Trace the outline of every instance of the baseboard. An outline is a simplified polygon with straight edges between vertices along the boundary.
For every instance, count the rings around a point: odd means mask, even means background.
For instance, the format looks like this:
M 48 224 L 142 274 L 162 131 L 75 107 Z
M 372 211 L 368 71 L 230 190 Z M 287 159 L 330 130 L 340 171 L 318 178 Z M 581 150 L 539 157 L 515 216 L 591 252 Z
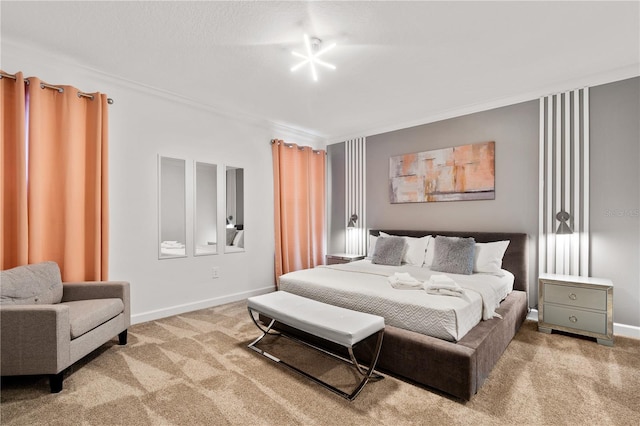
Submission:
M 161 309 L 135 314 L 131 316 L 131 325 L 155 320 L 180 314 L 233 302 L 243 300 L 250 297 L 271 292 L 275 290 L 274 286 L 270 286 L 249 291 L 227 295 L 195 302 L 173 306 Z
M 614 336 L 620 336 L 633 338 L 640 339 L 640 327 L 623 324 L 618 323 L 614 323 Z M 538 321 L 538 312 L 536 309 L 532 309 L 527 316 L 527 319 L 534 321 Z
M 270 286 L 245 292 L 237 293 L 191 303 L 179 305 L 132 315 L 131 318 L 131 324 L 137 324 L 184 313 L 242 300 L 257 295 L 268 293 L 275 290 Z M 614 323 L 614 335 L 633 338 L 640 339 L 640 327 L 617 323 Z M 538 321 L 538 313 L 537 309 L 531 309 L 526 318 L 533 321 Z

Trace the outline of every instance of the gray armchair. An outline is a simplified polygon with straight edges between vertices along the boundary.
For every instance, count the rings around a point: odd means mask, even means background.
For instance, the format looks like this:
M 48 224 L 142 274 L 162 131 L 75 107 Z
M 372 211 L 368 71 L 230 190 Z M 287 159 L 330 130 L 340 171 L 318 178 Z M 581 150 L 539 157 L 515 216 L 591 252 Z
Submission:
M 51 392 L 56 393 L 62 390 L 64 370 L 117 335 L 122 346 L 127 342 L 127 329 L 130 325 L 130 310 L 129 283 L 113 281 L 62 283 L 58 265 L 54 262 L 44 262 L 37 264 L 22 266 L 0 272 L 0 376 L 49 374 Z

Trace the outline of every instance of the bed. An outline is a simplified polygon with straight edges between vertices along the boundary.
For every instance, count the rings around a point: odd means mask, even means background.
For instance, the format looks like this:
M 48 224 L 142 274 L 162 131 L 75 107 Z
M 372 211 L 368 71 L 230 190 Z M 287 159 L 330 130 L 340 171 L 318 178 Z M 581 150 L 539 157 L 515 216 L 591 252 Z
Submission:
M 494 310 L 498 317 L 479 321 L 475 326 L 471 325 L 465 329 L 464 324 L 458 324 L 455 329 L 448 326 L 434 332 L 438 337 L 423 334 L 419 324 L 426 322 L 413 307 L 405 309 L 417 318 L 417 331 L 411 331 L 406 325 L 396 326 L 396 314 L 402 314 L 403 309 L 396 309 L 383 314 L 386 324 L 384 339 L 378 363 L 378 368 L 416 383 L 435 389 L 464 400 L 469 400 L 480 388 L 526 317 L 528 311 L 527 234 L 517 233 L 384 230 L 371 230 L 371 235 L 377 236 L 381 232 L 393 235 L 416 237 L 431 235 L 472 237 L 479 243 L 510 240 L 502 261 L 502 269 L 507 271 L 503 280 L 509 282 L 509 292 Z M 315 271 L 321 272 L 317 290 L 309 277 L 309 270 L 290 273 L 280 277 L 280 289 L 325 302 L 373 313 L 382 302 L 374 300 L 366 306 L 357 303 L 353 306 L 355 296 L 340 293 L 337 288 L 324 287 L 324 291 L 319 291 L 322 279 L 328 284 L 332 276 L 350 273 L 357 288 L 359 280 L 366 280 L 365 276 L 370 275 L 372 289 L 383 279 L 368 271 L 366 260 L 359 265 L 342 265 Z M 356 355 L 366 361 L 371 349 L 365 341 Z M 398 298 L 384 303 L 392 306 L 408 296 L 411 291 L 398 291 Z M 320 342 L 306 334 L 302 337 L 331 350 L 337 350 L 326 342 Z M 404 267 L 399 270 L 409 271 L 420 279 L 424 279 L 419 270 Z

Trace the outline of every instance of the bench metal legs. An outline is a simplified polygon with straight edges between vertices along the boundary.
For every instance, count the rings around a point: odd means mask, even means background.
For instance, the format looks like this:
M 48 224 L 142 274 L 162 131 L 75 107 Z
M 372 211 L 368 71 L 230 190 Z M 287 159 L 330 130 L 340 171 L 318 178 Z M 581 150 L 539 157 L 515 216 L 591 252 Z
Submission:
M 371 362 L 368 368 L 363 368 L 357 361 L 354 355 L 352 346 L 347 348 L 351 360 L 349 360 L 304 341 L 284 333 L 271 330 L 276 321 L 273 318 L 265 329 L 255 318 L 252 309 L 248 308 L 249 314 L 256 326 L 264 333 L 248 345 L 249 348 L 273 361 L 284 365 L 350 401 L 354 400 L 366 384 L 371 380 L 378 380 L 384 377 L 374 372 L 382 345 L 384 329 L 377 332 L 377 340 Z M 281 336 L 305 345 L 354 366 L 357 372 L 363 377 L 362 380 L 351 393 L 347 393 L 300 369 L 280 359 L 257 347 L 256 346 L 267 334 Z

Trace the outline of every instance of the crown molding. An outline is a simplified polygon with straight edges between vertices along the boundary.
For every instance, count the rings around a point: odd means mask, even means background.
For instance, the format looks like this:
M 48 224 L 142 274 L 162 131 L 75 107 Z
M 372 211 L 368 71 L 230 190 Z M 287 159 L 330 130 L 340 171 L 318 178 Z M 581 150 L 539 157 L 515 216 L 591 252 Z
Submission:
M 356 138 L 376 135 L 444 120 L 533 100 L 551 94 L 588 86 L 595 86 L 640 76 L 640 64 L 636 63 L 609 71 L 560 82 L 525 93 L 464 106 L 444 111 L 416 120 L 367 129 L 354 133 L 334 136 L 330 136 L 284 123 L 271 121 L 258 116 L 204 102 L 170 91 L 128 79 L 93 68 L 69 57 L 44 50 L 40 47 L 24 43 L 20 43 L 2 36 L 2 48 L 17 52 L 22 52 L 48 61 L 51 67 L 61 69 L 65 67 L 74 67 L 82 70 L 91 76 L 101 79 L 108 83 L 181 104 L 246 124 L 269 130 L 273 137 L 287 137 L 298 138 L 310 143 L 324 146 Z
M 295 137 L 324 146 L 326 135 L 320 134 L 283 123 L 271 121 L 258 116 L 227 108 L 218 105 L 207 103 L 167 90 L 96 69 L 67 56 L 45 50 L 38 46 L 18 42 L 2 36 L 2 49 L 12 51 L 18 55 L 23 54 L 43 60 L 48 61 L 48 66 L 59 69 L 62 71 L 70 67 L 79 69 L 90 76 L 111 84 L 127 89 L 173 102 L 178 102 L 186 106 L 197 109 L 245 124 L 269 130 L 273 137 L 282 137 L 282 134 Z M 115 104 L 119 101 L 114 98 Z
M 600 73 L 561 82 L 540 88 L 536 90 L 512 96 L 469 105 L 449 110 L 420 119 L 391 125 L 367 129 L 357 134 L 348 134 L 329 138 L 325 141 L 327 145 L 343 142 L 354 138 L 371 136 L 422 125 L 475 113 L 512 105 L 537 99 L 541 97 L 585 87 L 592 87 L 640 76 L 640 63 L 636 63 L 627 66 Z

